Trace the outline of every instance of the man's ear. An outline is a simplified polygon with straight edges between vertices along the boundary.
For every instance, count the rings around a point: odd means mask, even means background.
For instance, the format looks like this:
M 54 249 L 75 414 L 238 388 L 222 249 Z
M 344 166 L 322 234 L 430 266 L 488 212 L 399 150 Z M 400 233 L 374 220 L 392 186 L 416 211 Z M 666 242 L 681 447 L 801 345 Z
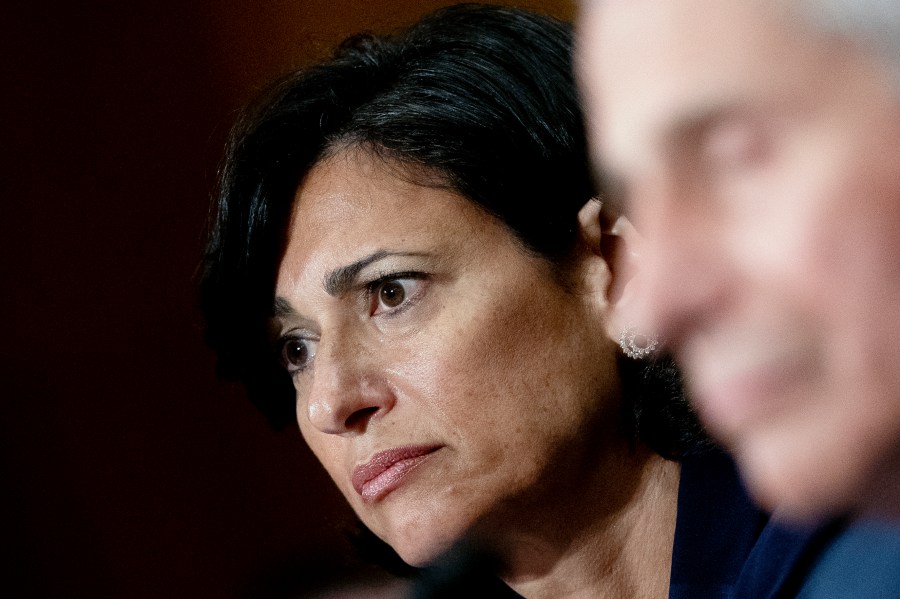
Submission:
M 634 287 L 633 283 L 637 268 L 637 249 L 640 244 L 640 238 L 633 226 L 624 216 L 614 216 L 603 210 L 602 203 L 596 199 L 590 199 L 581 210 L 578 216 L 582 239 L 596 256 L 601 259 L 603 266 L 590 269 L 587 276 L 595 280 L 585 282 L 591 294 L 595 296 L 597 305 L 607 311 L 607 332 L 613 339 L 617 339 L 620 332 L 626 325 L 618 316 L 620 309 L 631 301 Z

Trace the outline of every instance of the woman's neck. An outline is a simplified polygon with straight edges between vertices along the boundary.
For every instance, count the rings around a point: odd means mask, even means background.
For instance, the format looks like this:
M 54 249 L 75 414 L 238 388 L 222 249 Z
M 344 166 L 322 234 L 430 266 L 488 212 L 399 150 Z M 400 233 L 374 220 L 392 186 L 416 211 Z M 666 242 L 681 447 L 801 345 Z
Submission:
M 514 589 L 527 598 L 560 597 L 628 597 L 654 599 L 667 597 L 672 557 L 680 466 L 659 456 L 644 447 L 624 457 L 625 462 L 618 462 L 615 477 L 604 468 L 578 493 L 568 489 L 547 509 L 533 512 L 529 522 L 504 539 L 501 558 L 505 566 L 503 578 Z

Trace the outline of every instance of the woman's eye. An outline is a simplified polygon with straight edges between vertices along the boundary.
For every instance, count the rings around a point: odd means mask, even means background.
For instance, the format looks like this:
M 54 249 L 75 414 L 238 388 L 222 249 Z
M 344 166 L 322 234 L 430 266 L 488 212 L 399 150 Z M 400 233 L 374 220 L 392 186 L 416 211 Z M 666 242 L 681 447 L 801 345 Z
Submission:
M 390 308 L 394 308 L 402 304 L 406 296 L 405 290 L 402 284 L 398 281 L 390 281 L 383 284 L 379 290 L 379 301 L 381 305 Z
M 416 300 L 421 293 L 424 282 L 421 278 L 409 276 L 378 280 L 372 285 L 371 292 L 372 303 L 371 310 L 372 315 L 397 313 L 405 308 L 411 302 Z
M 284 367 L 291 373 L 299 372 L 307 368 L 312 359 L 315 355 L 317 343 L 313 341 L 306 339 L 294 337 L 285 340 L 281 346 L 281 360 Z

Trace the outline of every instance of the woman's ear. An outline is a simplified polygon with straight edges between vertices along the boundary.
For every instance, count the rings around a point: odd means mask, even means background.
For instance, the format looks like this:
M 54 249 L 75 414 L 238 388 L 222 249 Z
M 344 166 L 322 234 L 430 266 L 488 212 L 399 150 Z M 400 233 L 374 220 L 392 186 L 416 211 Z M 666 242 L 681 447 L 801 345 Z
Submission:
M 595 309 L 604 314 L 609 311 L 608 293 L 612 278 L 612 271 L 603 253 L 602 247 L 603 239 L 603 226 L 601 222 L 602 204 L 598 198 L 591 198 L 581 209 L 578 214 L 579 227 L 582 244 L 586 249 L 582 266 L 580 270 L 582 288 L 589 297 Z
M 625 216 L 613 216 L 604 211 L 601 202 L 596 199 L 590 199 L 580 211 L 578 216 L 582 239 L 603 264 L 602 268 L 598 266 L 588 270 L 587 276 L 595 280 L 586 282 L 588 291 L 596 297 L 596 303 L 607 311 L 607 332 L 615 340 L 626 324 L 618 316 L 621 308 L 629 303 L 634 292 L 634 278 L 637 268 L 637 249 L 640 244 L 640 236 Z

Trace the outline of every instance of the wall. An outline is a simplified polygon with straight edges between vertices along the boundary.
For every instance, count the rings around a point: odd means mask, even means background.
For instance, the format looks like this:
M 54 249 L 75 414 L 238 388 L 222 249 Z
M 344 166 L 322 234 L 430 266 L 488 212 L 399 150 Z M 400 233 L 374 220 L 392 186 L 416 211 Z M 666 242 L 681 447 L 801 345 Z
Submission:
M 358 570 L 342 531 L 353 523 L 348 510 L 295 431 L 273 433 L 236 388 L 215 381 L 211 354 L 201 344 L 193 280 L 221 147 L 235 113 L 265 82 L 288 69 L 309 63 L 347 35 L 363 29 L 387 30 L 445 2 L 327 0 L 255 3 L 231 1 L 37 3 L 16 0 L 0 6 L 0 203 L 0 279 L 2 283 L 0 429 L 0 481 L 6 506 L 0 522 L 0 595 L 46 597 L 273 597 L 305 592 L 324 580 Z M 529 3 L 559 16 L 572 16 L 567 1 Z

